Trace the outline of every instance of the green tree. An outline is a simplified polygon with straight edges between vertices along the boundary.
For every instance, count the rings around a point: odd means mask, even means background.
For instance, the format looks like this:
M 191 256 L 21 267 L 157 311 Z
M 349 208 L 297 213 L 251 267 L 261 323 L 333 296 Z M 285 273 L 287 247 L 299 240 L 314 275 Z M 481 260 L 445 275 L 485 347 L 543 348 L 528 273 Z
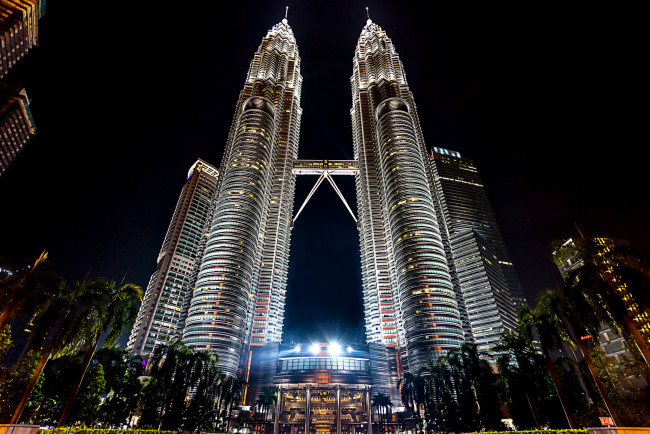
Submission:
M 29 351 L 18 363 L 12 370 L 4 367 L 0 368 L 0 421 L 9 422 L 23 391 L 29 382 L 38 363 L 39 355 L 37 351 Z M 24 415 L 23 419 L 28 421 L 32 419 L 35 414 L 41 399 L 41 393 L 42 379 L 34 386 L 31 398 L 25 405 Z
M 99 363 L 89 368 L 87 375 L 84 378 L 82 385 L 71 411 L 71 415 L 73 415 L 75 420 L 83 423 L 88 426 L 94 426 L 100 417 L 104 419 L 100 410 L 101 400 L 102 395 L 106 392 L 106 383 L 104 373 L 103 365 Z
M 592 303 L 589 296 L 585 296 L 584 291 L 592 291 L 593 287 L 588 283 L 588 279 L 581 279 L 580 284 L 575 279 L 569 278 L 564 282 L 553 307 L 555 313 L 561 319 L 568 336 L 573 344 L 579 348 L 591 376 L 610 414 L 616 425 L 621 426 L 621 421 L 610 397 L 598 372 L 584 339 L 582 339 L 583 333 L 590 336 L 596 344 L 600 343 L 598 332 L 603 322 L 611 322 L 609 315 L 603 305 L 599 303 Z
M 142 358 L 138 356 L 131 356 L 128 351 L 120 348 L 102 348 L 95 353 L 95 360 L 103 366 L 106 385 L 106 399 L 101 407 L 102 421 L 108 424 L 118 426 L 126 420 L 136 408 L 142 387 L 139 377 L 143 372 Z
M 520 329 L 526 338 L 532 342 L 536 332 L 540 341 L 542 352 L 550 375 L 559 398 L 570 428 L 575 429 L 576 425 L 571 412 L 568 401 L 566 400 L 561 381 L 554 363 L 551 357 L 551 351 L 562 347 L 562 343 L 566 340 L 566 336 L 561 319 L 555 312 L 555 307 L 559 302 L 556 292 L 552 290 L 546 290 L 541 293 L 538 298 L 536 307 L 532 310 L 526 306 L 522 306 L 518 311 L 519 323 Z
M 633 319 L 629 308 L 631 303 L 636 304 L 638 309 L 647 314 L 650 306 L 650 296 L 647 291 L 650 287 L 650 274 L 648 270 L 647 260 L 633 249 L 621 247 L 615 248 L 593 239 L 583 239 L 570 244 L 563 245 L 562 250 L 553 256 L 558 260 L 569 255 L 579 256 L 583 261 L 583 265 L 572 272 L 566 280 L 566 285 L 574 287 L 573 292 L 581 292 L 583 296 L 602 322 L 607 323 L 621 330 L 625 336 L 634 341 L 646 363 L 650 365 L 650 350 Z M 623 299 L 625 291 L 632 297 L 628 302 Z
M 84 338 L 86 348 L 82 365 L 66 403 L 58 425 L 60 427 L 67 423 L 68 416 L 89 365 L 104 333 L 107 333 L 104 342 L 105 346 L 112 347 L 117 341 L 125 329 L 130 328 L 136 320 L 139 304 L 142 300 L 143 292 L 139 286 L 132 284 L 125 284 L 118 287 L 115 282 L 104 279 L 95 279 L 87 284 L 104 295 L 104 304 L 95 305 L 93 311 L 94 322 L 85 321 L 78 324 Z
M 48 362 L 53 358 L 76 353 L 84 347 L 88 338 L 87 330 L 92 327 L 98 315 L 97 312 L 105 308 L 105 296 L 101 286 L 86 281 L 69 286 L 64 284 L 58 287 L 59 292 L 49 299 L 46 306 L 38 317 L 32 343 L 40 343 L 47 339 L 47 344 L 40 357 L 31 379 L 26 387 L 11 419 L 10 423 L 18 423 L 23 409 Z

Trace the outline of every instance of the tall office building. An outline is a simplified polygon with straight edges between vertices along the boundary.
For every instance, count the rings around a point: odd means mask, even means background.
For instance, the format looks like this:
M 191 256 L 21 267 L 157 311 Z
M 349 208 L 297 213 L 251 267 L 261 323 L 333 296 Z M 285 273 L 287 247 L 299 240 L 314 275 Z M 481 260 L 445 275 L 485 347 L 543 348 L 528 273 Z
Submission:
M 430 162 L 434 169 L 435 187 L 439 194 L 442 211 L 448 224 L 450 233 L 458 233 L 473 229 L 477 231 L 484 239 L 492 245 L 496 253 L 510 292 L 515 308 L 527 304 L 522 289 L 499 228 L 476 165 L 472 160 L 461 157 L 458 152 L 434 147 L 430 155 Z
M 212 215 L 212 209 L 218 176 L 217 169 L 199 158 L 190 168 L 187 181 L 183 187 L 158 257 L 156 269 L 151 277 L 126 348 L 133 354 L 138 354 L 146 357 L 150 356 L 156 346 L 180 338 L 183 328 L 187 301 L 192 290 L 193 278 L 193 271 L 200 258 L 200 244 Z
M 357 44 L 351 81 L 353 101 L 352 112 L 354 154 L 360 165 L 356 182 L 366 334 L 368 342 L 380 342 L 387 346 L 399 346 L 401 354 L 407 358 L 409 369 L 415 372 L 431 359 L 460 346 L 464 341 L 460 312 L 452 283 L 435 203 L 437 191 L 431 189 L 432 175 L 413 97 L 409 89 L 402 64 L 391 40 L 381 28 L 368 19 Z
M 44 15 L 44 1 L 40 0 L 4 0 L 0 2 L 0 79 L 3 79 L 26 55 L 32 48 L 38 44 L 38 20 Z
M 27 96 L 25 89 L 13 90 L 9 87 L 4 86 L 0 82 L 0 176 L 6 170 L 9 165 L 19 154 L 36 131 L 30 108 L 30 102 Z
M 232 376 L 239 366 L 240 356 L 247 347 L 281 340 L 282 331 L 295 181 L 293 162 L 297 156 L 299 126 L 302 113 L 300 102 L 302 80 L 297 44 L 286 18 L 267 33 L 254 57 L 238 102 L 222 162 L 220 185 L 210 230 L 191 303 L 182 340 L 189 346 L 198 349 L 208 349 L 219 356 L 221 369 Z
M 458 152 L 434 147 L 429 158 L 434 177 L 434 186 L 442 213 L 447 224 L 453 261 L 469 324 L 471 340 L 477 343 L 480 350 L 488 350 L 497 343 L 503 331 L 515 329 L 517 323 L 516 309 L 525 303 L 521 288 L 476 166 L 473 161 L 462 157 Z

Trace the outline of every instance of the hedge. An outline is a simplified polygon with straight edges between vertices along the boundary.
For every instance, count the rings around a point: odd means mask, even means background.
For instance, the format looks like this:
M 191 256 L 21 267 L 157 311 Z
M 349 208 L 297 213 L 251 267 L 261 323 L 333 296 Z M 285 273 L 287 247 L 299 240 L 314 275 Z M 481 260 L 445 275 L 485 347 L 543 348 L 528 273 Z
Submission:
M 512 433 L 523 434 L 587 434 L 587 428 L 581 429 L 561 429 L 559 430 L 555 429 L 541 430 L 543 429 L 531 430 L 509 431 L 500 431 L 502 432 L 492 431 L 479 432 L 461 433 L 464 434 L 508 434 Z

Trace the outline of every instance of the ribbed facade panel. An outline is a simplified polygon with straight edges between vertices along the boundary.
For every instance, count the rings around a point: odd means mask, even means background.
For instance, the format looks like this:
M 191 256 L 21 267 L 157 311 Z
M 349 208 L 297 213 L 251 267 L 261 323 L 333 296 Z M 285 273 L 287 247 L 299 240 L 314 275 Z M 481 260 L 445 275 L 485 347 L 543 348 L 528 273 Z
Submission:
M 126 348 L 133 354 L 139 354 L 146 358 L 150 356 L 157 345 L 168 343 L 181 337 L 185 316 L 185 306 L 192 290 L 193 273 L 200 258 L 200 245 L 203 234 L 212 216 L 211 210 L 215 195 L 218 176 L 217 169 L 199 159 L 190 169 L 187 181 L 183 187 L 157 260 L 157 267 L 151 277 Z
M 190 303 L 183 340 L 189 346 L 214 352 L 219 356 L 221 370 L 232 376 L 238 370 L 240 356 L 246 345 L 279 340 L 281 336 L 284 306 L 295 178 L 291 171 L 293 161 L 296 157 L 301 111 L 299 106 L 302 78 L 299 72 L 300 63 L 295 37 L 284 19 L 267 33 L 252 61 L 244 88 L 240 96 L 221 167 L 221 179 L 213 218 L 194 292 Z
M 412 96 L 408 88 L 402 65 L 391 41 L 380 27 L 369 20 L 361 34 L 355 54 L 352 82 L 353 103 L 351 111 L 355 157 L 359 162 L 359 173 L 356 184 L 360 239 L 362 277 L 367 341 L 400 347 L 400 352 L 408 356 L 409 369 L 416 371 L 430 360 L 462 344 L 464 337 L 456 295 L 453 287 L 431 187 L 432 176 L 426 162 L 427 155 Z

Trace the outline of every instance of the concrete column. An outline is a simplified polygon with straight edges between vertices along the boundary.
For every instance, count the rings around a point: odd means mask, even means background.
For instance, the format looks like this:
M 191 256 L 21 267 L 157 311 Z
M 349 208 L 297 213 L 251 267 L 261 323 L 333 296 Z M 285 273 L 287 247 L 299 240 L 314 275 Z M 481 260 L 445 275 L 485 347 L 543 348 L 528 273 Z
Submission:
M 309 434 L 310 427 L 310 423 L 311 401 L 311 395 L 309 386 L 308 385 L 306 392 L 305 416 L 305 434 Z
M 337 434 L 341 434 L 341 415 L 340 394 L 340 385 L 337 385 L 336 398 L 336 402 L 337 422 Z
M 281 385 L 278 385 L 278 389 L 275 412 L 274 424 L 274 428 L 273 432 L 274 434 L 278 434 L 279 432 L 279 414 L 281 409 L 282 395 L 282 389 Z
M 367 434 L 372 434 L 372 418 L 371 395 L 371 390 L 370 386 L 367 386 L 366 391 L 366 402 L 368 419 L 368 423 Z

